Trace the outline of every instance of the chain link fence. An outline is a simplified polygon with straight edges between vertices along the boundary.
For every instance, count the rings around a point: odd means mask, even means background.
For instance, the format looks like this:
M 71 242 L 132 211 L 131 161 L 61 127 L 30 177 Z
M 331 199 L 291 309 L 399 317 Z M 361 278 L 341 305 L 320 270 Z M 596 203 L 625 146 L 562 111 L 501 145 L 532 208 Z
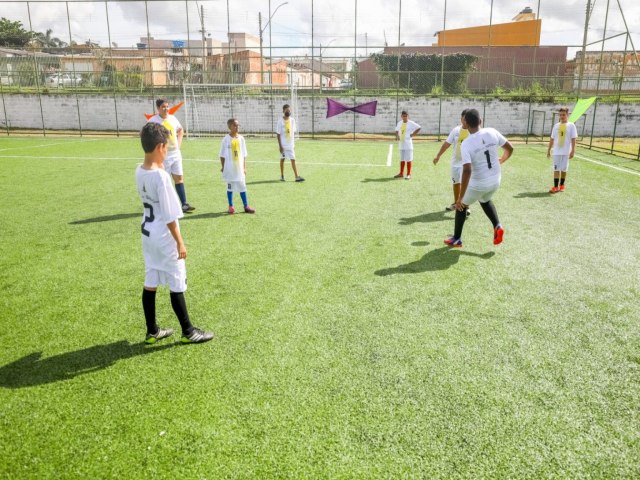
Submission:
M 0 31 L 0 94 L 3 106 L 0 123 L 7 135 L 25 131 L 77 133 L 136 131 L 141 111 L 152 113 L 154 100 L 161 96 L 179 102 L 183 84 L 265 84 L 264 95 L 273 95 L 273 85 L 296 86 L 300 104 L 300 128 L 309 136 L 379 134 L 391 132 L 401 110 L 409 108 L 422 123 L 424 132 L 440 139 L 457 123 L 459 106 L 470 105 L 481 109 L 486 122 L 531 141 L 547 139 L 558 105 L 571 105 L 579 98 L 597 96 L 596 105 L 580 120 L 581 144 L 640 158 L 640 144 L 633 126 L 640 117 L 640 66 L 631 34 L 623 34 L 607 35 L 607 16 L 586 1 L 591 18 L 581 43 L 540 46 L 542 22 L 559 8 L 551 0 L 540 1 L 536 10 L 511 11 L 512 3 L 495 1 L 479 4 L 470 13 L 453 8 L 458 2 L 443 0 L 427 9 L 414 2 L 398 0 L 374 11 L 366 1 L 350 0 L 329 4 L 311 0 L 296 2 L 247 1 L 222 1 L 101 1 L 6 1 Z M 383 121 L 352 116 L 333 124 L 325 119 L 327 97 L 352 105 L 377 99 Z M 114 123 L 96 122 L 90 105 L 105 109 L 116 119 Z M 520 112 L 506 121 L 497 111 L 501 104 L 507 110 Z M 425 35 L 423 23 L 439 31 Z M 510 17 L 515 13 L 524 17 L 515 22 Z M 497 16 L 506 9 L 507 18 Z

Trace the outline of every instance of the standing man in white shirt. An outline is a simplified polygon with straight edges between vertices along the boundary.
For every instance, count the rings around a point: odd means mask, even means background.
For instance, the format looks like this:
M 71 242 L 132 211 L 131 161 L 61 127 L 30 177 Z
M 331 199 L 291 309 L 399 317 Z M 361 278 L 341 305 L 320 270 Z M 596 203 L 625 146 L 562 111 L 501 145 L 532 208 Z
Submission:
M 284 165 L 285 159 L 289 158 L 294 173 L 296 182 L 303 182 L 305 179 L 298 174 L 295 156 L 295 135 L 297 128 L 295 118 L 292 116 L 291 107 L 286 103 L 283 107 L 283 116 L 279 120 L 276 129 L 276 133 L 279 146 L 279 150 L 281 155 L 280 163 L 281 181 L 285 181 L 284 174 Z
M 547 157 L 548 159 L 553 149 L 554 179 L 554 186 L 548 191 L 551 193 L 564 192 L 566 176 L 568 170 L 569 160 L 574 157 L 577 134 L 577 129 L 574 123 L 568 121 L 569 110 L 566 106 L 559 109 L 559 122 L 554 125 L 548 146 Z
M 453 146 L 453 151 L 451 159 L 451 177 L 453 184 L 453 204 L 444 208 L 448 211 L 452 211 L 456 210 L 455 203 L 458 198 L 460 189 L 460 185 L 462 174 L 462 165 L 461 146 L 463 141 L 469 136 L 469 131 L 462 126 L 462 122 L 467 110 L 466 109 L 461 112 L 461 124 L 457 126 L 452 130 L 447 138 L 443 143 L 439 151 L 433 160 L 434 166 L 438 163 L 442 154 L 451 146 Z
M 183 212 L 188 213 L 196 209 L 187 202 L 184 182 L 182 156 L 180 150 L 184 132 L 183 128 L 178 119 L 169 113 L 169 102 L 165 99 L 159 99 L 155 101 L 159 113 L 150 118 L 148 122 L 157 123 L 163 125 L 170 133 L 167 146 L 167 155 L 164 164 L 164 168 L 172 177 L 174 181 L 176 191 L 182 205 Z
M 187 287 L 185 260 L 187 252 L 179 227 L 179 219 L 184 216 L 169 176 L 162 166 L 166 157 L 169 132 L 165 127 L 150 121 L 141 129 L 140 138 L 144 153 L 144 162 L 136 168 L 136 183 L 139 196 L 144 208 L 141 225 L 142 245 L 145 267 L 145 274 L 142 301 L 147 330 L 145 344 L 153 344 L 173 334 L 173 329 L 159 327 L 156 318 L 156 291 L 161 284 L 169 286 L 171 306 L 182 328 L 181 344 L 206 342 L 213 338 L 213 333 L 202 330 L 192 325 L 187 309 L 184 293 Z
M 458 248 L 463 246 L 461 237 L 468 206 L 478 200 L 484 212 L 492 223 L 494 232 L 493 244 L 498 245 L 503 241 L 504 230 L 499 220 L 495 206 L 492 201 L 493 196 L 499 188 L 501 179 L 501 165 L 509 159 L 513 152 L 513 147 L 505 137 L 493 128 L 480 128 L 481 120 L 479 112 L 475 109 L 468 109 L 463 118 L 463 125 L 469 132 L 469 137 L 462 143 L 461 150 L 463 169 L 459 196 L 456 202 L 456 210 L 454 235 L 444 240 L 445 245 Z M 498 148 L 503 148 L 503 154 L 499 156 Z
M 420 132 L 421 126 L 409 119 L 408 111 L 401 111 L 401 121 L 399 121 L 395 129 L 395 133 L 396 139 L 399 143 L 400 159 L 400 173 L 394 176 L 394 178 L 402 178 L 404 175 L 404 168 L 406 162 L 407 171 L 406 180 L 411 179 L 411 169 L 413 157 L 413 145 L 412 138 Z

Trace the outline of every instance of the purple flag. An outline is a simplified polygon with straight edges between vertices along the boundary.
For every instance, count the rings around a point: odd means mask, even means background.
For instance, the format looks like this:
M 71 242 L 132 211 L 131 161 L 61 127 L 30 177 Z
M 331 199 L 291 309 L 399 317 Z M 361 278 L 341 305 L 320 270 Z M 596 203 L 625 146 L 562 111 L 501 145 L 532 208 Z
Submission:
M 351 111 L 371 116 L 376 116 L 377 101 L 374 101 L 359 105 L 354 107 L 350 107 L 329 98 L 327 98 L 327 110 L 326 119 L 331 117 L 337 115 L 346 111 Z

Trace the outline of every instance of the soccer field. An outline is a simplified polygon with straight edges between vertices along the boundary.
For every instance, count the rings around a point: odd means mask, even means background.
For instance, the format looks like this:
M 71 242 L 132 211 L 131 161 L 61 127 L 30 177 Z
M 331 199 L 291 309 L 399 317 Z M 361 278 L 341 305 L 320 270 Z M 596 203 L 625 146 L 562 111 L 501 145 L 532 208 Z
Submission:
M 516 145 L 513 157 L 503 166 L 502 185 L 494 200 L 505 230 L 504 243 L 494 248 L 491 224 L 476 203 L 465 226 L 463 249 L 450 249 L 441 242 L 453 229 L 453 214 L 443 210 L 451 202 L 448 151 L 437 167 L 430 163 L 440 143 L 417 143 L 411 181 L 393 180 L 398 161 L 394 145 L 394 167 L 386 167 L 387 142 L 301 140 L 296 147 L 300 172 L 308 181 L 294 184 L 290 166 L 286 165 L 287 182 L 279 182 L 277 140 L 248 138 L 247 196 L 257 215 L 226 215 L 226 196 L 218 158 L 220 139 L 188 140 L 184 145 L 186 195 L 196 210 L 179 223 L 187 245 L 188 305 L 193 324 L 216 332 L 216 339 L 204 345 L 179 345 L 179 334 L 152 347 L 143 346 L 145 324 L 140 300 L 144 273 L 140 241 L 141 206 L 135 189 L 134 170 L 143 157 L 138 138 L 8 138 L 0 140 L 2 219 L 1 235 L 2 345 L 0 359 L 0 478 L 181 478 L 640 478 L 640 163 L 580 149 L 571 164 L 565 193 L 549 195 L 552 173 L 544 145 Z M 165 288 L 157 300 L 159 325 L 178 328 Z

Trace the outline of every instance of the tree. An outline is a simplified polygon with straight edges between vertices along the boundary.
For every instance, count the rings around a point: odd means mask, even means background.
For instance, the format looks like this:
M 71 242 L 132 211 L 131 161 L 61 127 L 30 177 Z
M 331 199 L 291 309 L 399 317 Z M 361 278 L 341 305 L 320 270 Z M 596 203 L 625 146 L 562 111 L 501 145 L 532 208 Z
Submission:
M 26 45 L 33 39 L 33 32 L 25 30 L 21 22 L 19 21 L 12 21 L 3 17 L 0 20 L 0 46 L 18 48 L 24 47 Z
M 416 93 L 428 93 L 440 87 L 444 93 L 459 93 L 465 90 L 467 76 L 477 59 L 476 56 L 461 53 L 449 55 L 431 54 L 414 54 L 397 55 L 391 54 L 373 54 L 371 57 L 381 76 L 389 78 L 397 88 L 407 88 L 412 90 Z
M 57 37 L 52 37 L 52 29 L 47 29 L 45 33 L 39 32 L 35 33 L 33 38 L 32 43 L 40 46 L 44 51 L 56 49 L 67 46 L 67 43 L 63 41 Z

